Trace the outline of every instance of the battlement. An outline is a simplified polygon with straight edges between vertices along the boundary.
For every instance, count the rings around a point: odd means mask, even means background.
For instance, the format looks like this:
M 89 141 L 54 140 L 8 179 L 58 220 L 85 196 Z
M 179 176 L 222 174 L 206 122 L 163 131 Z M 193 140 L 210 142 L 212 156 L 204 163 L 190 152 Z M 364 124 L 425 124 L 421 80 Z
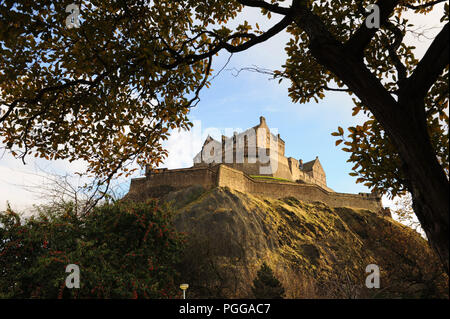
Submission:
M 331 207 L 347 207 L 365 209 L 384 214 L 381 203 L 381 199 L 378 195 L 362 193 L 356 194 L 339 193 L 327 190 L 317 184 L 299 183 L 273 179 L 255 178 L 242 171 L 223 164 L 212 164 L 204 166 L 170 170 L 170 169 L 147 170 L 146 176 L 143 178 L 132 179 L 129 194 L 145 194 L 150 197 L 156 197 L 160 196 L 162 191 L 167 190 L 177 190 L 194 185 L 200 185 L 206 189 L 210 189 L 216 187 L 227 187 L 241 192 L 263 197 L 278 198 L 293 197 L 305 202 L 322 202 Z

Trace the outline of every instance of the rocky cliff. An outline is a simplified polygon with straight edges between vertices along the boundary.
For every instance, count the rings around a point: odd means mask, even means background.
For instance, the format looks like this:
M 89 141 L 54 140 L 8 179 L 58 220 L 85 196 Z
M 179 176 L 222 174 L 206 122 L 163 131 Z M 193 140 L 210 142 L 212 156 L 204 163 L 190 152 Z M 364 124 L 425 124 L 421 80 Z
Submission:
M 190 284 L 189 293 L 191 297 L 216 298 L 251 298 L 251 284 L 262 262 L 266 261 L 286 289 L 286 298 L 448 298 L 448 277 L 443 273 L 438 260 L 425 241 L 418 233 L 386 216 L 381 216 L 370 211 L 345 208 L 331 208 L 322 203 L 305 203 L 293 198 L 279 200 L 257 197 L 225 188 L 216 188 L 205 191 L 201 186 L 195 186 L 173 192 L 166 188 L 160 198 L 162 202 L 170 203 L 176 211 L 174 222 L 178 230 L 188 234 L 188 246 L 179 268 L 185 281 Z M 378 290 L 365 288 L 366 273 L 365 269 L 368 264 L 377 264 L 381 272 L 381 286 Z M 145 200 L 135 195 L 129 199 Z

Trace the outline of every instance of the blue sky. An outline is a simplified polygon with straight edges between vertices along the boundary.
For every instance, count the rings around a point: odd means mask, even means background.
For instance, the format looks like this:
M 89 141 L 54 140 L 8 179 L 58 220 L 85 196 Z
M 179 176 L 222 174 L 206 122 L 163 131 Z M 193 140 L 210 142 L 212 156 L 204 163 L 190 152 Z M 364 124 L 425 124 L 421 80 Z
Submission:
M 269 127 L 277 129 L 286 144 L 286 155 L 306 161 L 311 160 L 318 156 L 327 174 L 328 185 L 336 191 L 353 193 L 367 191 L 366 187 L 355 184 L 355 178 L 348 175 L 352 166 L 346 162 L 348 154 L 335 147 L 335 138 L 331 137 L 331 132 L 335 131 L 338 125 L 345 127 L 361 122 L 361 118 L 352 117 L 352 100 L 345 94 L 333 93 L 318 103 L 294 104 L 287 95 L 288 81 L 280 83 L 271 80 L 265 75 L 249 72 L 241 72 L 238 77 L 233 76 L 232 70 L 223 70 L 219 76 L 214 79 L 210 88 L 202 92 L 200 104 L 190 112 L 191 119 L 201 121 L 202 128 L 214 127 L 223 130 L 227 128 L 240 129 L 244 130 L 257 124 L 261 115 L 265 117 Z M 236 59 L 233 57 L 226 69 L 249 66 L 245 63 L 246 57 L 240 57 Z M 253 49 L 247 53 L 250 61 L 252 56 L 257 55 L 260 51 L 264 51 L 264 47 Z M 225 55 L 217 60 L 215 69 L 219 70 L 227 60 Z M 267 65 L 258 65 L 265 68 Z M 270 46 L 270 42 L 264 45 Z
M 284 47 L 289 37 L 285 32 L 242 53 L 233 55 L 228 65 L 212 82 L 211 87 L 202 91 L 200 95 L 201 101 L 190 113 L 190 118 L 196 125 L 191 132 L 174 132 L 165 144 L 170 152 L 164 166 L 171 168 L 188 167 L 192 165 L 192 158 L 199 151 L 208 128 L 216 128 L 225 134 L 225 129 L 234 130 L 240 129 L 244 130 L 257 124 L 261 115 L 265 117 L 269 127 L 277 129 L 286 144 L 286 155 L 306 161 L 311 160 L 318 156 L 326 172 L 328 186 L 338 192 L 354 193 L 370 191 L 364 186 L 355 182 L 356 178 L 348 175 L 351 170 L 352 164 L 346 162 L 349 155 L 335 145 L 335 138 L 330 135 L 338 126 L 347 127 L 363 122 L 364 117 L 351 117 L 353 104 L 351 98 L 346 93 L 329 92 L 326 98 L 317 103 L 293 104 L 287 94 L 288 82 L 270 81 L 267 75 L 250 72 L 241 72 L 237 78 L 227 69 L 248 67 L 255 65 L 262 68 L 275 69 L 280 68 L 286 58 Z M 30 185 L 39 185 L 43 182 L 42 176 L 36 176 L 37 167 L 62 174 L 83 171 L 85 164 L 79 161 L 70 163 L 66 161 L 51 161 L 29 159 L 26 166 L 6 153 L 0 159 L 0 210 L 5 208 L 8 199 L 14 208 L 22 209 L 40 200 L 23 188 Z M 417 26 L 437 26 L 440 16 L 440 12 L 426 17 L 414 18 Z M 415 43 L 417 57 L 421 57 L 430 43 L 427 39 L 418 40 L 407 34 L 406 39 Z M 222 51 L 213 63 L 214 74 L 221 69 L 229 58 L 229 54 Z M 260 15 L 257 9 L 249 9 L 242 14 L 240 20 L 246 19 L 251 23 L 256 21 Z M 259 21 L 259 25 L 264 29 L 277 21 L 275 16 L 269 23 L 264 24 Z M 125 193 L 130 180 L 121 180 Z M 440 29 L 433 29 L 427 35 L 432 36 Z

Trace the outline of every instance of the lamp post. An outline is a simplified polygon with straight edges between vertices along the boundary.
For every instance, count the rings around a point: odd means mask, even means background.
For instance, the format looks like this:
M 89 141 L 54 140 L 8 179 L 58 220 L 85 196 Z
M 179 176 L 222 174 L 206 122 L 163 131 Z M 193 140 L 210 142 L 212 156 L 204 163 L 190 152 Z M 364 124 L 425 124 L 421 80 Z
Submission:
M 182 289 L 183 293 L 183 299 L 186 299 L 186 290 L 188 289 L 189 285 L 187 284 L 182 284 L 180 285 L 180 289 Z

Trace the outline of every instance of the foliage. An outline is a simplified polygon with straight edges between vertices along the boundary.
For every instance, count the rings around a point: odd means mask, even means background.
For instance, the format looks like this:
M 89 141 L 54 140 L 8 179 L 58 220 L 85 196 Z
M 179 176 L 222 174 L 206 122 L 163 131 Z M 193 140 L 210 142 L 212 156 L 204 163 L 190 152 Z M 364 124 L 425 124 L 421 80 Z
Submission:
M 282 299 L 284 295 L 284 289 L 281 284 L 278 280 L 273 274 L 272 269 L 264 262 L 261 266 L 260 270 L 258 270 L 257 275 L 253 282 L 252 291 L 256 299 Z
M 38 173 L 28 173 L 32 176 L 39 177 L 39 182 L 29 184 L 22 186 L 26 191 L 32 193 L 45 204 L 39 204 L 37 208 L 43 210 L 47 206 L 47 210 L 64 210 L 64 207 L 71 206 L 74 214 L 81 215 L 87 214 L 96 206 L 100 203 L 112 203 L 116 202 L 123 196 L 124 190 L 119 180 L 114 180 L 106 185 L 97 185 L 95 180 L 90 181 L 81 174 L 60 174 L 44 170 L 38 167 Z M 29 213 L 33 213 L 32 209 Z
M 238 296 L 241 298 L 245 296 L 239 288 L 243 284 L 240 274 L 240 269 L 239 265 L 244 259 L 245 252 L 241 249 L 236 251 L 231 243 L 228 241 L 213 239 L 211 237 L 199 235 L 195 232 L 186 229 L 187 237 L 186 248 L 184 249 L 180 263 L 177 265 L 177 269 L 181 275 L 184 281 L 189 283 L 189 294 L 190 298 L 211 299 L 221 299 L 232 298 Z M 237 252 L 237 255 L 229 259 L 225 262 L 221 256 L 230 256 Z M 217 214 L 217 212 L 209 212 L 209 214 Z
M 414 211 L 412 207 L 412 199 L 410 193 L 400 197 L 395 200 L 394 204 L 395 208 L 392 211 L 393 214 L 396 215 L 397 219 L 402 223 L 424 235 L 423 229 L 421 228 L 420 224 L 415 217 Z
M 448 3 L 444 0 L 378 0 L 380 28 L 371 28 L 365 23 L 372 18 L 366 10 L 373 0 L 294 0 L 288 4 L 282 0 L 240 0 L 230 1 L 216 0 L 146 1 L 100 0 L 82 1 L 80 28 L 69 28 L 64 24 L 68 15 L 63 4 L 50 1 L 5 0 L 0 5 L 0 134 L 3 142 L 13 155 L 23 160 L 31 154 L 49 159 L 81 159 L 88 162 L 88 172 L 100 178 L 99 183 L 107 181 L 115 175 L 130 174 L 128 165 L 132 163 L 158 165 L 167 154 L 161 145 L 171 129 L 179 127 L 187 129 L 192 126 L 187 117 L 190 107 L 198 103 L 200 90 L 207 85 L 213 57 L 222 50 L 232 53 L 244 51 L 273 37 L 285 30 L 292 36 L 285 47 L 287 59 L 283 69 L 274 72 L 274 78 L 290 80 L 289 95 L 293 101 L 303 103 L 324 98 L 327 91 L 343 91 L 356 96 L 354 114 L 363 111 L 371 118 L 363 125 L 348 129 L 351 133 L 347 142 L 342 127 L 336 133 L 346 144 L 358 181 L 392 195 L 403 194 L 406 189 L 412 194 L 416 213 L 448 272 L 448 159 L 448 77 L 449 43 Z M 405 34 L 418 31 L 404 16 L 405 11 L 413 12 L 417 16 L 426 14 L 444 1 L 443 26 L 420 61 L 413 54 L 412 47 L 404 42 Z M 258 24 L 236 23 L 244 7 L 260 8 L 259 21 L 266 22 L 274 15 L 278 17 L 267 30 L 262 30 Z
M 172 6 L 167 1 L 153 6 L 147 6 L 147 1 L 137 1 L 132 4 L 114 1 L 86 1 L 82 7 L 82 28 L 66 28 L 66 3 L 50 1 L 2 1 L 0 8 L 0 76 L 1 111 L 0 116 L 2 141 L 14 156 L 24 159 L 31 154 L 48 159 L 85 160 L 89 165 L 88 170 L 92 175 L 106 179 L 116 174 L 131 173 L 126 166 L 135 160 L 139 165 L 152 164 L 157 165 L 167 153 L 161 146 L 161 141 L 167 139 L 169 129 L 178 127 L 188 129 L 193 125 L 186 117 L 189 107 L 195 104 L 198 99 L 198 91 L 205 83 L 205 75 L 209 74 L 210 63 L 200 61 L 195 64 L 177 63 L 177 56 L 170 57 L 170 51 L 164 50 L 164 43 L 186 38 L 185 32 L 192 18 L 188 7 Z M 184 53 L 190 53 L 187 47 L 179 49 Z
M 348 128 L 349 133 L 346 138 L 344 131 L 340 126 L 332 135 L 338 137 L 335 145 L 344 144 L 343 151 L 351 153 L 348 162 L 354 163 L 353 172 L 349 175 L 358 177 L 356 181 L 369 187 L 377 189 L 380 193 L 387 193 L 392 197 L 399 195 L 405 195 L 408 190 L 407 183 L 407 177 L 402 167 L 404 165 L 397 150 L 381 125 L 362 103 L 354 100 L 356 106 L 353 109 L 353 115 L 357 115 L 361 111 L 369 115 L 369 119 L 361 125 L 352 126 Z M 449 126 L 448 105 L 449 101 L 448 66 L 446 71 L 436 82 L 426 98 L 427 129 L 434 151 L 445 173 L 449 177 Z M 411 50 L 408 55 L 412 55 Z
M 397 149 L 380 123 L 359 98 L 354 98 L 353 117 L 362 112 L 370 118 L 362 124 L 347 128 L 349 133 L 346 139 L 344 131 L 341 127 L 331 135 L 339 137 L 336 146 L 344 142 L 343 150 L 350 153 L 349 162 L 354 163 L 352 175 L 358 177 L 357 182 L 376 189 L 381 193 L 388 193 L 392 196 L 404 194 L 407 189 L 407 177 L 402 169 L 403 163 Z M 406 78 L 411 76 L 419 63 L 413 52 L 414 46 L 408 45 L 402 40 L 408 32 L 418 32 L 413 29 L 414 25 L 404 17 L 404 12 L 414 6 L 414 0 L 407 5 L 396 7 L 395 12 L 374 35 L 364 52 L 365 66 L 377 77 L 388 92 L 398 98 L 402 84 Z M 275 78 L 288 78 L 292 83 L 289 94 L 294 102 L 307 102 L 312 99 L 317 101 L 325 96 L 324 91 L 342 91 L 354 95 L 353 91 L 344 84 L 341 78 L 319 63 L 312 54 L 308 35 L 306 31 L 301 32 L 295 27 L 289 27 L 289 32 L 294 36 L 288 43 L 286 49 L 289 56 L 283 70 L 274 73 Z M 449 124 L 448 109 L 449 93 L 448 62 L 445 70 L 435 81 L 425 98 L 425 109 L 428 132 L 435 153 L 448 177 L 449 163 L 449 141 L 448 132 Z M 364 8 L 374 1 L 333 1 L 337 5 L 331 6 L 325 1 L 313 1 L 312 11 L 321 17 L 330 17 L 322 20 L 334 37 L 343 43 L 349 42 L 357 31 L 355 24 L 363 20 L 366 15 Z M 423 1 L 414 12 L 425 15 L 433 9 L 432 5 L 426 6 Z M 440 22 L 448 21 L 448 2 Z M 329 83 L 336 83 L 337 87 L 331 88 Z M 418 39 L 425 34 L 418 34 Z
M 71 206 L 58 210 L 43 208 L 39 215 L 24 219 L 10 209 L 0 214 L 0 270 L 0 297 L 5 298 L 171 298 L 179 295 L 177 273 L 174 269 L 183 245 L 181 236 L 175 232 L 171 224 L 171 214 L 166 208 L 158 207 L 157 202 L 151 201 L 145 204 L 120 203 L 113 205 L 104 205 L 95 209 L 91 214 L 78 218 Z M 80 288 L 69 289 L 65 287 L 65 280 L 68 275 L 65 271 L 67 264 L 77 264 L 80 268 Z
M 289 93 L 295 103 L 324 98 L 329 82 L 335 82 L 340 88 L 344 87 L 342 80 L 317 61 L 309 48 L 311 35 L 296 24 L 281 1 L 274 1 L 270 4 L 259 1 L 159 1 L 150 5 L 144 0 L 130 4 L 119 0 L 99 1 L 84 1 L 80 9 L 81 28 L 68 28 L 65 23 L 67 15 L 65 4 L 46 1 L 3 1 L 0 10 L 0 30 L 1 56 L 0 60 L 1 128 L 2 141 L 14 156 L 24 159 L 31 154 L 49 159 L 83 159 L 89 163 L 88 171 L 96 176 L 109 177 L 115 174 L 130 173 L 126 166 L 135 160 L 140 164 L 158 164 L 167 154 L 159 142 L 169 135 L 169 129 L 179 127 L 188 129 L 192 124 L 187 118 L 188 109 L 197 102 L 200 89 L 207 85 L 207 78 L 210 73 L 211 57 L 222 49 L 232 52 L 242 51 L 273 36 L 285 28 L 292 36 L 286 47 L 288 57 L 283 71 L 276 71 L 275 77 L 288 78 L 292 83 Z M 402 73 L 410 74 L 417 61 L 412 54 L 411 48 L 396 40 L 397 36 L 403 37 L 411 26 L 401 13 L 418 5 L 417 13 L 427 13 L 433 8 L 420 1 L 398 2 L 395 16 L 377 32 L 366 51 L 367 67 L 386 82 L 385 87 L 391 91 L 397 90 L 396 60 L 404 61 L 407 69 Z M 353 36 L 367 14 L 364 9 L 371 1 L 332 1 L 307 1 L 308 10 L 321 18 L 328 31 L 340 41 L 345 42 Z M 267 31 L 261 30 L 257 22 L 254 27 L 245 21 L 232 30 L 227 21 L 235 19 L 245 6 L 262 8 L 261 22 L 275 14 L 287 15 L 281 21 Z M 441 95 L 449 92 L 443 86 L 445 81 L 440 81 L 429 100 L 429 118 L 445 117 L 442 108 L 445 102 Z M 366 160 L 358 157 L 362 147 L 355 146 L 353 160 L 370 169 Z M 377 185 L 379 179 L 360 171 L 361 178 Z M 447 143 L 438 136 L 434 142 L 442 148 L 438 153 L 445 153 Z M 436 136 L 443 131 L 433 123 Z M 364 107 L 357 101 L 355 114 Z M 377 135 L 377 128 L 365 127 Z M 372 144 L 384 146 L 373 138 Z M 358 139 L 355 135 L 353 144 L 357 145 Z M 392 50 L 396 51 L 397 59 L 392 54 Z M 386 144 L 386 151 L 392 152 Z

